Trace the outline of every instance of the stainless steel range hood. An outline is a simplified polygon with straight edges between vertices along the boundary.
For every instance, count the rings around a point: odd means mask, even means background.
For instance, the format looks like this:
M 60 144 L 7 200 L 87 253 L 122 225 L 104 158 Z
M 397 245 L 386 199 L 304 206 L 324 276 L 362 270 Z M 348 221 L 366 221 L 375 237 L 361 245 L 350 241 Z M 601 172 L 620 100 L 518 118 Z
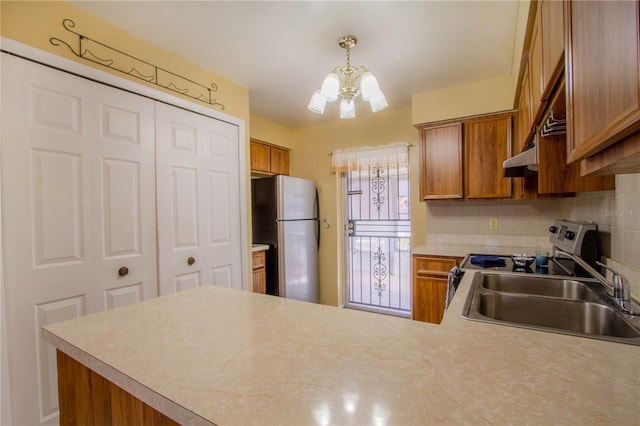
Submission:
M 503 162 L 504 172 L 504 177 L 518 177 L 531 176 L 537 174 L 538 170 L 538 158 L 537 145 L 535 138 L 530 141 L 526 150 L 519 154 L 508 159 Z

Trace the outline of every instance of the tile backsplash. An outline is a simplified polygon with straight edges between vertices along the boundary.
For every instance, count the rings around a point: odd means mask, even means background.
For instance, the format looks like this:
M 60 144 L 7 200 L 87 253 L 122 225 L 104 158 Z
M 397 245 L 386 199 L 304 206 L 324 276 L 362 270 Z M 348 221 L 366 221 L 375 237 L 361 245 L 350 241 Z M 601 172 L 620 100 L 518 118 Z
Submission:
M 590 220 L 598 224 L 601 239 L 600 250 L 605 262 L 622 271 L 633 285 L 635 296 L 640 296 L 640 224 L 640 174 L 616 175 L 616 190 L 585 193 L 580 193 L 575 197 L 525 201 L 479 201 L 427 203 L 427 241 L 430 234 L 445 234 L 468 237 L 475 239 L 485 237 L 489 240 L 503 240 L 509 236 L 526 237 L 548 237 L 548 228 L 554 220 L 561 219 L 580 221 Z M 490 230 L 490 222 L 493 218 L 498 219 L 498 229 Z

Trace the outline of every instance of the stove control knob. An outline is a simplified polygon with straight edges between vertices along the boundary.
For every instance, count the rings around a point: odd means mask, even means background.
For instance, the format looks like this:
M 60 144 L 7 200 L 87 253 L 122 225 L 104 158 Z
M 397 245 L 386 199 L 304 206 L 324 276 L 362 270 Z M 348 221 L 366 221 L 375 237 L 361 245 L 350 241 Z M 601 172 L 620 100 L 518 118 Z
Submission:
M 575 237 L 575 232 L 571 231 L 566 231 L 564 237 L 569 240 L 573 240 Z
M 558 227 L 556 226 L 550 226 L 548 230 L 549 230 L 549 232 L 554 234 L 558 231 Z

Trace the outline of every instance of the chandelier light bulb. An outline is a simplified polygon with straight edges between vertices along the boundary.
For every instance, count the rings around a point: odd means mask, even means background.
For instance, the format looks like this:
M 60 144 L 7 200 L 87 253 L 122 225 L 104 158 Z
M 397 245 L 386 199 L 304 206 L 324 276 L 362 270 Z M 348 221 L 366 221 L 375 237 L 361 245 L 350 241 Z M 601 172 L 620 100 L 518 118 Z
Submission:
M 332 72 L 327 75 L 324 80 L 320 90 L 320 93 L 325 96 L 327 101 L 332 102 L 337 100 L 339 95 L 340 83 L 340 79 L 336 73 Z
M 308 109 L 313 112 L 319 114 L 323 114 L 326 105 L 327 99 L 320 91 L 321 90 L 316 90 L 312 96 L 309 104 Z
M 349 99 L 342 99 L 340 105 L 340 118 L 342 119 L 346 119 L 355 118 L 355 104 L 353 100 Z
M 379 90 L 373 94 L 369 102 L 370 102 L 371 109 L 374 113 L 382 110 L 389 106 L 386 99 L 382 91 Z
M 360 96 L 370 103 L 372 112 L 380 111 L 388 106 L 387 100 L 380 89 L 376 77 L 363 66 L 351 66 L 350 59 L 350 50 L 357 45 L 358 38 L 353 35 L 345 35 L 338 40 L 338 44 L 346 50 L 346 67 L 337 67 L 324 78 L 320 89 L 315 91 L 307 108 L 315 113 L 323 114 L 327 102 L 332 102 L 340 98 L 340 119 L 355 118 L 355 99 Z M 359 88 L 355 86 L 359 81 Z
M 371 98 L 375 93 L 380 91 L 378 83 L 374 75 L 368 71 L 363 73 L 360 80 L 360 84 L 362 96 L 363 101 L 370 101 Z

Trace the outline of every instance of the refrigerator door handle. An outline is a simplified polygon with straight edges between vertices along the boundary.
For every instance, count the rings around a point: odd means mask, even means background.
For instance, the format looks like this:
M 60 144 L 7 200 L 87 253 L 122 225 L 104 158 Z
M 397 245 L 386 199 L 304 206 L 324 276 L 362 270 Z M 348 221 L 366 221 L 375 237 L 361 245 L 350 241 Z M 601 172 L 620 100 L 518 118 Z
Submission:
M 319 250 L 320 246 L 320 234 L 321 230 L 320 225 L 320 221 L 319 200 L 319 195 L 317 190 L 316 188 L 315 197 L 316 219 L 316 231 L 317 247 Z

